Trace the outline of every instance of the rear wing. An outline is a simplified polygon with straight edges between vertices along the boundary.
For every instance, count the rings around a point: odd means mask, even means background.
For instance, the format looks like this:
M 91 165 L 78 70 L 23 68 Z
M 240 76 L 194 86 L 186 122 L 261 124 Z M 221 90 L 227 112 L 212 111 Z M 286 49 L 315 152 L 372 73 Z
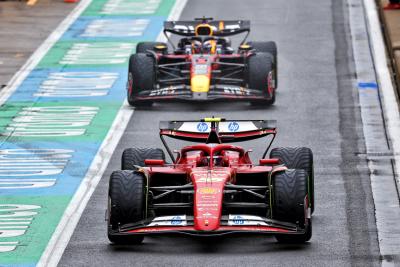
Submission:
M 171 159 L 175 162 L 174 156 L 163 137 L 166 136 L 176 139 L 195 142 L 208 143 L 226 143 L 252 140 L 272 135 L 272 138 L 264 153 L 262 158 L 265 158 L 270 147 L 276 136 L 276 120 L 228 120 L 213 117 L 195 121 L 161 121 L 159 125 L 160 131 L 160 137 Z
M 213 36 L 221 37 L 234 35 L 239 34 L 245 32 L 250 32 L 250 20 L 213 20 L 211 21 L 207 21 L 206 24 L 210 25 L 213 30 Z M 193 21 L 164 21 L 164 33 L 169 32 L 173 34 L 184 36 L 195 36 L 195 30 L 197 26 L 205 22 L 198 20 Z
M 208 118 L 196 121 L 160 121 L 160 135 L 182 140 L 206 143 L 225 143 L 245 141 L 261 138 L 267 135 L 274 134 L 276 133 L 276 120 L 228 120 L 216 118 Z M 215 133 L 213 133 L 213 127 L 215 124 Z

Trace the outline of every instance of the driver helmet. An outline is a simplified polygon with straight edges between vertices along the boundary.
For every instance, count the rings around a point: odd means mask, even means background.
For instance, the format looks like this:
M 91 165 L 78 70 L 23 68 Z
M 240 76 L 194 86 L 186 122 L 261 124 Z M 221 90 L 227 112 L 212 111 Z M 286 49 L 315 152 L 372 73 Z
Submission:
M 193 40 L 191 46 L 192 44 L 192 53 L 194 54 L 198 54 L 202 52 L 202 44 L 201 42 L 197 40 Z
M 208 40 L 204 42 L 203 47 L 203 52 L 213 54 L 215 54 L 217 45 L 217 42 L 214 40 Z

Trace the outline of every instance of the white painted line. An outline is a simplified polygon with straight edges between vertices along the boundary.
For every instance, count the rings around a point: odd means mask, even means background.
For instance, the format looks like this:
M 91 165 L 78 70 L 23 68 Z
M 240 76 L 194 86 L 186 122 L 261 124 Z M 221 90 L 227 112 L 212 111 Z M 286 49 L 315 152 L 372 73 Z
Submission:
M 68 243 L 90 198 L 99 182 L 120 139 L 134 111 L 130 108 L 125 100 L 124 104 L 117 115 L 107 135 L 97 153 L 86 175 L 63 215 L 63 216 L 41 258 L 36 266 L 57 266 Z M 176 0 L 175 4 L 167 20 L 174 20 L 178 19 L 186 4 L 187 0 Z M 156 41 L 162 41 L 166 38 L 160 33 Z
M 400 115 L 400 111 L 390 73 L 388 66 L 390 65 L 387 59 L 386 52 L 385 54 L 386 49 L 381 29 L 381 24 L 378 16 L 376 4 L 374 0 L 364 0 L 365 9 L 369 29 L 370 39 L 372 46 L 372 51 L 375 68 L 377 75 L 380 90 L 382 94 L 383 105 L 387 127 L 392 145 L 393 152 L 395 156 L 396 168 L 396 174 L 398 185 L 400 182 Z
M 391 78 L 388 66 L 385 46 L 381 30 L 381 26 L 378 15 L 376 4 L 374 0 L 363 0 L 369 36 L 369 41 L 371 48 L 372 58 L 375 68 L 382 106 L 383 115 L 392 151 L 394 155 L 395 165 L 394 175 L 398 179 L 400 172 L 400 125 L 399 108 Z M 398 264 L 393 261 L 392 257 L 400 254 L 398 241 L 400 237 L 398 230 L 399 213 L 400 209 L 398 197 L 395 186 L 397 182 L 397 189 L 399 181 L 389 176 L 385 177 L 378 177 L 375 173 L 371 173 L 371 184 L 375 208 L 375 212 L 378 235 L 379 249 L 382 257 L 381 266 L 394 266 Z M 373 162 L 369 162 L 369 169 L 379 169 L 379 166 L 374 166 Z
M 116 147 L 126 128 L 133 113 L 133 111 L 125 101 L 122 107 L 119 111 L 107 135 L 97 153 L 86 175 L 67 208 L 44 252 L 37 266 L 57 266 L 58 263 L 67 245 L 84 210 L 103 174 Z
M 59 25 L 39 47 L 31 56 L 27 61 L 14 75 L 10 80 L 7 86 L 3 88 L 0 92 L 0 105 L 4 104 L 5 102 L 13 93 L 30 73 L 37 65 L 51 48 L 71 25 L 75 21 L 91 2 L 93 0 L 82 0 L 71 12 Z

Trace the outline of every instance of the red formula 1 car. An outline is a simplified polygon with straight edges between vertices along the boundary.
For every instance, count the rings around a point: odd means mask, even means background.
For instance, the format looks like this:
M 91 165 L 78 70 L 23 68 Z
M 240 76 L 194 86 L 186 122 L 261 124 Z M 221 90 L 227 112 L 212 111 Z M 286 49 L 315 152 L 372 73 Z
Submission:
M 256 104 L 266 105 L 275 103 L 275 90 L 277 86 L 277 47 L 275 42 L 245 42 L 250 31 L 250 21 L 241 20 L 235 21 L 215 21 L 210 18 L 203 18 L 192 21 L 165 21 L 164 26 L 164 32 L 168 39 L 173 51 L 168 51 L 167 43 L 145 42 L 139 43 L 136 48 L 136 53 L 130 57 L 127 88 L 128 103 L 133 106 L 150 105 L 155 101 L 172 100 L 195 100 L 200 101 L 224 99 L 244 100 Z M 248 33 L 236 50 L 231 47 L 231 42 L 227 37 L 242 33 Z M 167 33 L 171 33 L 182 37 L 176 45 L 169 39 Z
M 141 243 L 145 235 L 166 234 L 184 234 L 202 236 L 222 235 L 232 233 L 247 233 L 272 234 L 281 242 L 303 243 L 309 240 L 312 234 L 311 215 L 314 207 L 313 156 L 311 150 L 305 147 L 289 148 L 274 148 L 270 153 L 270 158 L 265 158 L 276 134 L 275 121 L 268 120 L 240 121 L 227 121 L 222 119 L 211 118 L 198 121 L 172 121 L 160 123 L 160 136 L 173 163 L 166 163 L 163 149 L 149 149 L 128 148 L 122 154 L 122 170 L 113 172 L 109 182 L 108 223 L 108 236 L 111 242 L 119 244 L 130 244 Z M 239 146 L 231 145 L 226 143 L 250 140 L 271 135 L 272 139 L 259 163 L 254 165 L 249 156 L 249 152 Z M 184 147 L 174 155 L 167 145 L 165 137 L 169 137 L 202 143 Z

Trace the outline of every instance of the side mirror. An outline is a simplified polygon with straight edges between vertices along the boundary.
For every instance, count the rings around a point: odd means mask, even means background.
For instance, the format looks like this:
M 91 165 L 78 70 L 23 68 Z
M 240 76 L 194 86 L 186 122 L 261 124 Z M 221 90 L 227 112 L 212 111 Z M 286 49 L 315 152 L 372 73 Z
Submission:
M 145 165 L 150 166 L 164 166 L 165 162 L 164 160 L 156 159 L 145 159 L 144 161 Z
M 240 52 L 244 52 L 252 50 L 253 48 L 251 45 L 247 44 L 242 44 L 239 46 L 239 50 Z
M 245 155 L 243 156 L 250 158 L 250 155 L 249 154 L 253 152 L 253 149 L 248 149 L 245 153 Z
M 260 159 L 259 164 L 262 165 L 275 165 L 280 164 L 280 160 L 277 158 L 272 158 L 268 159 Z

